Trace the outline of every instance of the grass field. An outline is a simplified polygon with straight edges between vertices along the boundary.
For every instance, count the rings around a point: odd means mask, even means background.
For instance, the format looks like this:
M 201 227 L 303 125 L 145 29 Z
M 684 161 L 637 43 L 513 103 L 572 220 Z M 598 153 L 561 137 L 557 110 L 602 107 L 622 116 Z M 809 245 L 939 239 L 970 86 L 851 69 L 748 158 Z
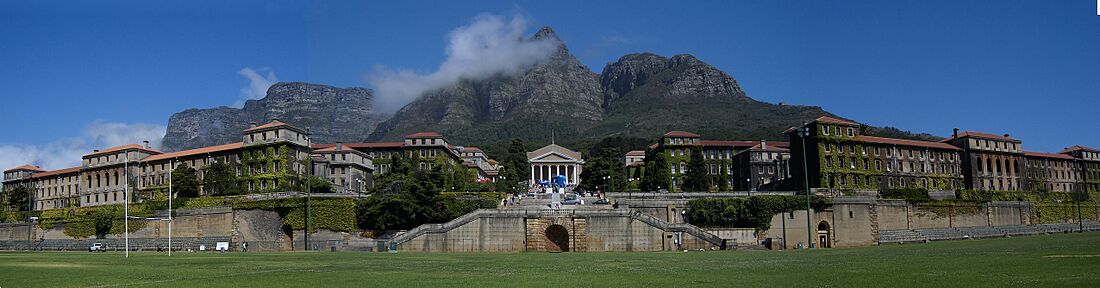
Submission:
M 807 251 L 740 251 L 636 253 L 569 253 L 553 254 L 531 253 L 489 254 L 340 253 L 303 252 L 285 253 L 175 254 L 171 257 L 152 252 L 132 253 L 128 260 L 118 253 L 93 254 L 74 252 L 0 252 L 0 287 L 351 287 L 465 286 L 470 287 L 502 286 L 657 287 L 739 286 L 928 287 L 1100 287 L 1100 233 L 1085 233 L 854 248 Z

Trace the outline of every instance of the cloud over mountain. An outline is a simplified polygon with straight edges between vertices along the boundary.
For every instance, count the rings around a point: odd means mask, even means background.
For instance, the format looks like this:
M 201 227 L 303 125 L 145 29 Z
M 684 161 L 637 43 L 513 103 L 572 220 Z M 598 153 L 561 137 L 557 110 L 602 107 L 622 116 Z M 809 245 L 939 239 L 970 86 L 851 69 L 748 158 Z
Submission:
M 484 14 L 474 18 L 471 24 L 453 29 L 447 36 L 446 60 L 436 70 L 429 73 L 421 73 L 405 69 L 392 69 L 385 67 L 377 67 L 365 78 L 373 86 L 376 97 L 376 108 L 381 111 L 391 112 L 396 110 L 415 99 L 426 91 L 448 86 L 460 80 L 483 80 L 497 75 L 519 73 L 532 66 L 550 59 L 560 43 L 556 38 L 536 39 L 524 39 L 529 20 L 518 13 L 510 17 L 488 14 Z

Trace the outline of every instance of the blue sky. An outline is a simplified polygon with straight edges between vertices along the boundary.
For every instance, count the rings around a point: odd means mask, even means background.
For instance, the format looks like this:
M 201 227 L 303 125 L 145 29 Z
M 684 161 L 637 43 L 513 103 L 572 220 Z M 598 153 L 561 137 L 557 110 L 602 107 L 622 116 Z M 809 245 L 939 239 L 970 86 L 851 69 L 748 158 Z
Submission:
M 272 74 L 280 81 L 302 81 L 341 86 L 370 86 L 366 77 L 380 66 L 429 73 L 446 60 L 447 33 L 486 13 L 528 19 L 527 33 L 551 25 L 579 59 L 596 72 L 625 53 L 691 54 L 733 75 L 751 97 L 764 101 L 823 106 L 826 110 L 862 122 L 945 136 L 954 128 L 1012 135 L 1023 140 L 1025 150 L 1056 151 L 1073 144 L 1100 146 L 1096 108 L 1100 106 L 1100 20 L 1093 0 L 1067 1 L 643 1 L 639 2 L 583 1 L 390 1 L 403 3 L 304 1 L 194 1 L 181 2 L 115 1 L 97 2 L 5 1 L 0 4 L 0 123 L 6 123 L 0 143 L 0 166 L 29 161 L 49 166 L 66 165 L 65 160 L 51 160 L 51 150 L 92 148 L 154 136 L 171 114 L 185 109 L 233 105 L 248 96 L 249 79 L 238 73 L 245 68 Z

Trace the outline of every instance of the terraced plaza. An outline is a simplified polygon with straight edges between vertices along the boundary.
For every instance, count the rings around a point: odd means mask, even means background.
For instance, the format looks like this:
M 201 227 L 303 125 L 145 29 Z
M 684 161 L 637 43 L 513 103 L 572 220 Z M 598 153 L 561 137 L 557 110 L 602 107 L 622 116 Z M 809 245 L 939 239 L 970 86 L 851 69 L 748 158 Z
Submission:
M 801 287 L 811 286 L 872 287 L 892 286 L 901 287 L 1093 287 L 1100 282 L 1100 233 L 1088 232 L 1017 237 L 953 241 L 822 250 L 615 253 L 333 253 L 311 252 L 274 253 L 175 253 L 172 257 L 156 252 L 137 252 L 127 259 L 121 253 L 43 252 L 0 252 L 0 287 L 302 287 L 319 285 L 325 287 L 371 286 L 376 287 L 509 287 L 540 286 L 619 287 L 721 287 L 744 286 Z

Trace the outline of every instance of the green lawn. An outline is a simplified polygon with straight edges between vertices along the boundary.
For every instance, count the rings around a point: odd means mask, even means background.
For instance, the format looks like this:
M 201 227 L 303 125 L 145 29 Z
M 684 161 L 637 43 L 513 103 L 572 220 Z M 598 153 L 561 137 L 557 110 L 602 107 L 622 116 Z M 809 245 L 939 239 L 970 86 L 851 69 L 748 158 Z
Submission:
M 0 252 L 0 287 L 117 287 L 349 287 L 464 286 L 471 287 L 502 286 L 659 287 L 736 286 L 931 287 L 986 286 L 1007 287 L 1100 287 L 1100 233 L 1084 233 L 855 248 L 806 251 L 740 251 L 636 253 L 526 253 L 492 254 L 338 253 L 305 252 L 289 253 L 174 254 L 171 258 L 154 252 L 133 253 L 128 260 L 118 253 L 93 254 L 75 252 L 41 253 Z

